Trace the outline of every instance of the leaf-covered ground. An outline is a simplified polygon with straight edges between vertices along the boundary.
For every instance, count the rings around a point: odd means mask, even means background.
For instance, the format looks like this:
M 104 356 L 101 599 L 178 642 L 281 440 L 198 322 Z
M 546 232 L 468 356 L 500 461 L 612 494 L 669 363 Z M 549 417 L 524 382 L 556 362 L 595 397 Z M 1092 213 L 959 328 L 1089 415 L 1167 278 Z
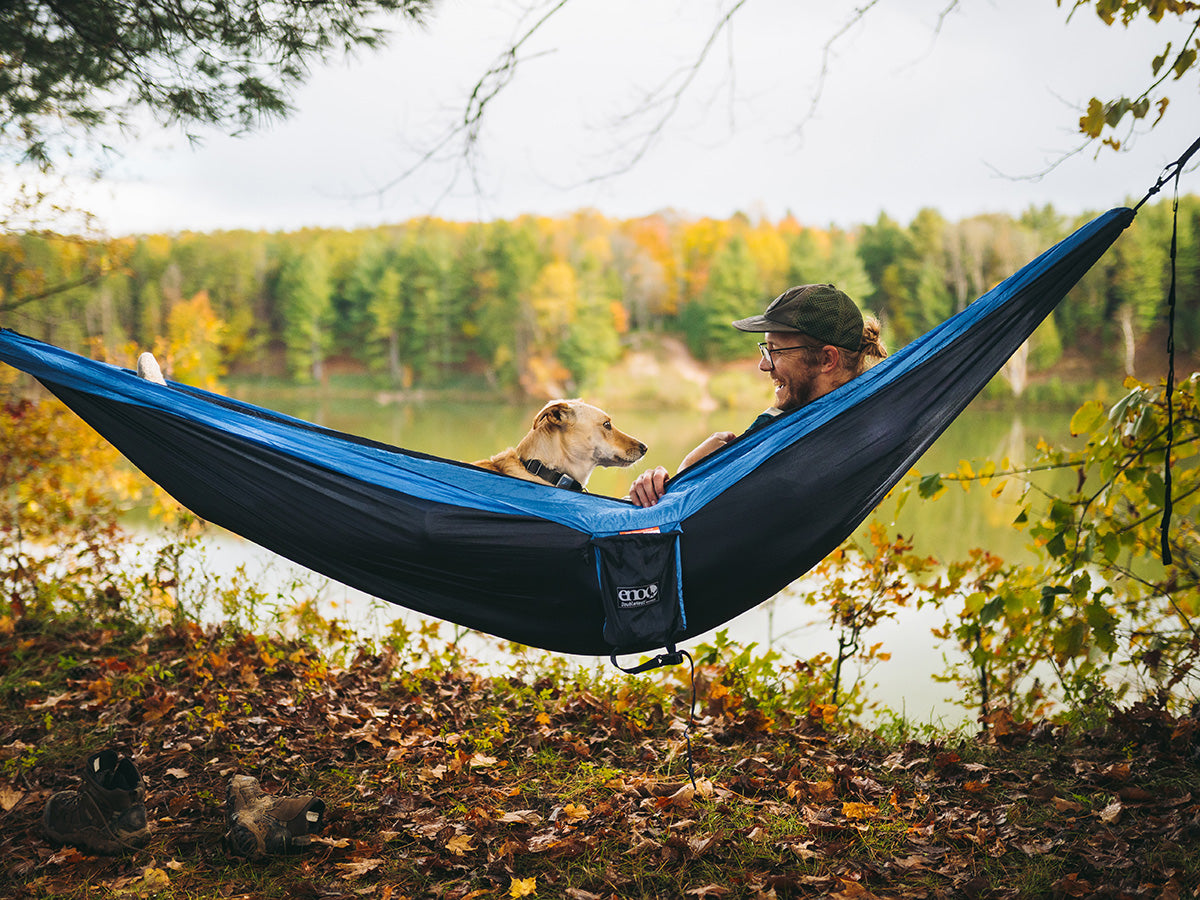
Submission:
M 766 715 L 733 687 L 735 673 L 701 672 L 700 700 L 691 734 L 697 786 L 687 779 L 685 734 L 690 696 L 685 686 L 649 692 L 638 679 L 597 685 L 478 677 L 467 671 L 410 670 L 406 661 L 364 654 L 342 670 L 329 668 L 307 647 L 186 627 L 135 638 L 106 630 L 23 630 L 19 624 L 0 650 L 0 897 L 360 898 L 653 897 L 1007 898 L 1012 897 L 1170 898 L 1200 896 L 1198 723 L 1142 706 L 1125 710 L 1091 733 L 1017 726 L 1000 716 L 978 737 L 890 744 L 871 734 L 837 732 L 806 716 Z M 41 812 L 51 792 L 75 787 L 81 759 L 104 746 L 132 755 L 146 783 L 153 834 L 145 849 L 112 858 L 49 845 L 40 832 Z M 315 793 L 328 804 L 327 828 L 302 854 L 251 864 L 223 850 L 225 784 L 236 773 L 256 775 L 271 794 Z

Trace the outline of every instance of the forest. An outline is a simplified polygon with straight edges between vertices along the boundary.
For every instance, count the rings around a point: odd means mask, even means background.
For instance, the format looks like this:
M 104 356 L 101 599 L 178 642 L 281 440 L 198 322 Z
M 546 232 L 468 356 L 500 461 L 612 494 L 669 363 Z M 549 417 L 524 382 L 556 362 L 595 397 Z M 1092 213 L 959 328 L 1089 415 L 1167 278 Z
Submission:
M 5 325 L 56 344 L 122 361 L 129 345 L 155 348 L 169 373 L 204 384 L 226 373 L 281 377 L 297 383 L 326 382 L 334 369 L 369 374 L 372 381 L 398 390 L 447 389 L 531 396 L 576 393 L 621 356 L 631 335 L 681 333 L 695 357 L 713 364 L 745 355 L 745 338 L 727 326 L 794 283 L 834 282 L 880 318 L 893 350 L 943 320 L 1092 217 L 1062 215 L 1047 205 L 1019 215 L 985 214 L 950 222 L 934 209 L 923 209 L 906 225 L 881 213 L 875 222 L 847 229 L 805 225 L 793 214 L 776 223 L 739 214 L 727 219 L 691 218 L 669 211 L 622 221 L 588 210 L 557 218 L 537 216 L 473 223 L 426 218 L 359 230 L 308 229 L 279 233 L 236 231 L 141 235 L 98 240 L 36 232 L 0 234 L 0 311 Z M 1058 308 L 1004 373 L 1019 396 L 1035 373 L 1051 370 L 1069 350 L 1084 356 L 1096 372 L 1140 376 L 1137 347 L 1163 321 L 1172 230 L 1171 201 L 1145 205 L 1134 224 Z M 1200 198 L 1189 194 L 1178 203 L 1178 341 L 1185 350 L 1200 338 L 1200 304 L 1188 302 L 1200 289 Z

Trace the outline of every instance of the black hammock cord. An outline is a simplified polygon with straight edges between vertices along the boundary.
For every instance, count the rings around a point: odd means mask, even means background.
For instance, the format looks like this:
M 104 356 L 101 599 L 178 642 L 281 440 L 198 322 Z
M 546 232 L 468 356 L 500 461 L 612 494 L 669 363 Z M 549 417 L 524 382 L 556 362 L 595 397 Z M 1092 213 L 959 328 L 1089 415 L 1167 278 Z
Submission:
M 181 384 L 162 386 L 6 330 L 0 330 L 0 360 L 32 374 L 152 478 L 196 514 L 320 573 L 387 601 L 516 642 L 558 652 L 603 656 L 668 649 L 652 662 L 680 663 L 676 643 L 706 632 L 779 592 L 832 551 L 858 526 L 1133 219 L 1136 209 L 1111 209 L 1050 249 L 953 317 L 839 389 L 751 433 L 678 475 L 657 507 L 644 510 L 614 498 L 558 490 L 338 432 Z M 1173 376 L 1176 237 L 1173 232 L 1168 345 L 1168 440 L 1173 440 Z M 1200 138 L 1164 174 L 1139 205 L 1174 179 L 1177 202 L 1180 171 L 1200 148 Z M 1167 503 L 1161 525 L 1166 559 L 1170 518 L 1169 471 Z
M 1165 496 L 1160 528 L 1160 544 L 1162 563 L 1169 566 L 1173 561 L 1170 545 L 1170 524 L 1173 511 L 1171 454 L 1174 438 L 1173 401 L 1175 366 L 1175 320 L 1177 296 L 1176 277 L 1179 188 L 1180 176 L 1187 163 L 1200 149 L 1200 137 L 1175 161 L 1169 164 L 1142 200 L 1133 208 L 1135 213 L 1168 182 L 1173 181 L 1172 222 L 1172 231 L 1169 251 L 1170 273 L 1167 303 L 1167 359 L 1166 404 L 1167 414 L 1166 445 L 1164 461 L 1164 478 Z

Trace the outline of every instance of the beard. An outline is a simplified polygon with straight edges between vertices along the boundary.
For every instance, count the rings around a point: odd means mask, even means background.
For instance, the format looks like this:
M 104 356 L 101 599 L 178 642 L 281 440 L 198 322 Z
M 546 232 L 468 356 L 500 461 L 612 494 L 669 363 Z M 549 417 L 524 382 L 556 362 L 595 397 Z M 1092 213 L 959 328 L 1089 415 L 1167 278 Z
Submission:
M 797 409 L 815 400 L 818 396 L 816 381 L 816 371 L 806 368 L 792 374 L 790 378 L 783 379 L 778 377 L 778 372 L 773 380 L 775 385 L 775 406 L 785 412 Z

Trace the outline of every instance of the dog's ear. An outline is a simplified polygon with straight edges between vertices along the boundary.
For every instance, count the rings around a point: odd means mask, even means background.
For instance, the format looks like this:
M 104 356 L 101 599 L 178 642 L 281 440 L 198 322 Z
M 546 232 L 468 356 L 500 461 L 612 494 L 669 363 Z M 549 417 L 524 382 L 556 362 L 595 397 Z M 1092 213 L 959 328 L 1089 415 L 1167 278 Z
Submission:
M 534 429 L 543 427 L 550 428 L 559 428 L 564 427 L 574 420 L 575 414 L 574 410 L 567 401 L 557 400 L 546 404 L 534 419 Z

